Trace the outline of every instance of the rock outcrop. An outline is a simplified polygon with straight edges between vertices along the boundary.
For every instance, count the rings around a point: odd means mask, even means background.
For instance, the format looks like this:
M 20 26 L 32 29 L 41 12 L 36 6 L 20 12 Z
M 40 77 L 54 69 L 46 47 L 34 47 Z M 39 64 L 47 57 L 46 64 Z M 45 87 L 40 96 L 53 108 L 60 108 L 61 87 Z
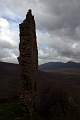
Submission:
M 21 68 L 21 78 L 23 82 L 23 94 L 25 94 L 24 96 L 26 100 L 26 104 L 28 104 L 28 106 L 32 104 L 32 100 L 34 95 L 35 95 L 36 91 L 36 83 L 35 79 L 33 79 L 34 74 L 38 71 L 38 52 L 37 48 L 36 35 L 36 30 L 34 16 L 33 17 L 32 13 L 30 9 L 27 13 L 26 18 L 19 26 L 20 30 L 20 41 L 19 48 L 20 54 L 18 58 L 19 63 Z

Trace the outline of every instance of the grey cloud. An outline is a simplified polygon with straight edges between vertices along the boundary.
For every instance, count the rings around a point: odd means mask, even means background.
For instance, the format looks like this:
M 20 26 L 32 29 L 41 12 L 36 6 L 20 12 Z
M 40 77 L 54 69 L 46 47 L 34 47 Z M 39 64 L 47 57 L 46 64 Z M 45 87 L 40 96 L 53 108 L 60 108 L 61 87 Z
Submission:
M 10 8 L 10 10 L 14 11 L 15 13 L 20 15 L 23 16 L 24 16 L 28 8 L 32 8 L 33 10 L 33 14 L 34 12 L 37 24 L 37 27 L 39 27 L 43 29 L 50 30 L 52 30 L 64 28 L 73 28 L 69 30 L 71 30 L 71 31 L 77 27 L 79 24 L 80 26 L 80 13 L 79 15 L 80 7 L 80 1 L 78 0 L 55 0 L 57 1 L 53 0 L 33 0 L 35 1 L 31 0 L 23 1 L 24 0 L 19 1 L 21 0 L 8 0 L 6 1 L 4 0 L 6 6 Z M 36 8 L 35 6 L 36 4 Z M 15 8 L 16 6 L 16 10 Z
M 17 63 L 18 61 L 17 62 L 17 58 L 18 52 L 16 55 L 16 49 L 15 51 L 8 49 L 10 48 L 5 48 L 1 49 L 0 47 L 0 61 L 9 62 L 11 62 L 15 63 L 13 62 Z
M 40 30 L 44 29 L 49 32 L 52 31 L 56 31 L 54 30 L 62 31 L 60 30 L 64 29 L 64 31 L 62 34 L 65 36 L 64 32 L 65 32 L 67 36 L 74 38 L 72 39 L 80 39 L 80 38 L 77 38 L 76 31 L 76 29 L 79 25 L 80 27 L 80 1 L 76 0 L 75 1 L 73 0 L 55 0 L 57 1 L 53 0 L 54 1 L 50 0 L 46 0 L 48 1 L 42 0 L 44 1 L 40 1 L 44 4 L 44 9 L 43 13 L 38 15 L 37 18 L 38 20 L 39 18 L 40 22 L 38 25 L 39 29 L 42 29 Z
M 57 1 L 53 0 L 54 1 L 50 0 L 43 0 L 43 1 L 41 0 L 41 2 L 45 5 L 44 10 L 42 14 L 42 18 L 40 19 L 41 25 L 39 22 L 39 26 L 38 26 L 40 30 L 44 30 L 43 29 L 48 32 L 51 37 L 46 38 L 46 40 L 43 40 L 45 44 L 47 44 L 49 48 L 54 48 L 57 52 L 57 57 L 53 57 L 56 55 L 54 55 L 54 51 L 53 50 L 52 56 L 53 60 L 57 58 L 57 60 L 60 59 L 61 61 L 61 56 L 65 62 L 66 59 L 67 60 L 69 60 L 80 61 L 80 47 L 78 50 L 73 48 L 72 47 L 73 44 L 76 43 L 79 45 L 80 43 L 80 1 L 78 0 L 55 0 Z M 48 58 L 49 61 L 50 57 L 50 55 Z M 58 40 L 59 39 L 61 40 Z
M 6 42 L 2 41 L 2 43 L 0 40 L 0 61 L 14 62 L 16 63 L 17 62 L 17 58 L 19 54 L 18 47 L 17 49 L 14 45 L 13 47 L 12 44 L 9 44 L 11 43 L 4 41 Z
M 18 35 L 17 37 L 18 32 L 14 31 L 14 29 L 11 29 L 11 28 L 10 24 L 8 20 L 1 17 L 0 18 L 0 60 L 3 61 L 12 62 L 10 61 L 15 62 L 16 61 L 17 63 L 18 49 L 18 41 L 19 43 L 18 39 Z
M 1 49 L 0 47 L 0 59 L 7 58 L 5 57 L 10 57 L 10 55 L 11 57 L 10 52 L 8 48 L 5 48 Z
M 0 39 L 0 47 L 1 49 L 6 48 L 13 49 L 15 47 L 13 45 L 6 41 Z
M 7 14 L 14 17 L 15 15 L 18 16 L 19 16 L 24 19 L 24 17 L 26 13 L 29 8 L 32 8 L 33 12 L 34 16 L 35 15 L 37 30 L 38 31 L 40 32 L 40 36 L 39 33 L 38 34 L 37 33 L 39 41 L 38 39 L 39 44 L 38 45 L 40 49 L 39 49 L 39 59 L 41 63 L 45 61 L 50 61 L 58 60 L 65 61 L 69 60 L 80 61 L 80 48 L 78 47 L 72 48 L 73 44 L 78 44 L 79 47 L 80 42 L 80 0 L 42 0 L 16 0 L 1 0 L 0 5 L 2 8 L 0 7 L 1 9 L 4 8 L 4 11 L 0 12 L 0 16 L 1 14 L 3 15 L 4 13 L 4 17 Z M 8 48 L 12 50 L 12 54 L 13 52 L 15 57 L 16 56 L 18 55 L 18 47 L 17 45 L 15 49 L 8 43 L 4 44 L 4 42 L 0 44 L 2 48 Z M 44 43 L 48 49 L 43 48 L 40 46 L 44 46 Z M 12 60 L 9 57 L 5 59 Z M 18 40 L 16 40 L 17 44 L 18 44 Z M 42 53 L 40 53 L 41 52 L 42 50 Z M 46 60 L 45 59 L 46 57 Z

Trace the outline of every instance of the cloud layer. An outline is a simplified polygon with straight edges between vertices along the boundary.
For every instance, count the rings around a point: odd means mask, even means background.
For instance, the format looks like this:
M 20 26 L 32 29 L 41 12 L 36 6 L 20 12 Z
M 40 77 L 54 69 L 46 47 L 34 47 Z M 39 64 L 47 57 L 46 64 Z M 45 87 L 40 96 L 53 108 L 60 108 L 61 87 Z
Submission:
M 26 13 L 29 8 L 32 8 L 33 12 L 33 13 L 35 16 L 37 31 L 37 36 L 39 52 L 39 63 L 42 63 L 52 61 L 63 61 L 65 62 L 71 60 L 78 62 L 80 62 L 80 46 L 79 48 L 80 42 L 80 1 L 78 0 L 34 0 L 16 0 L 1 0 L 0 3 L 0 50 L 0 60 L 5 61 L 13 62 L 17 62 L 16 56 L 17 57 L 19 53 L 18 50 L 19 39 L 18 25 L 24 18 Z

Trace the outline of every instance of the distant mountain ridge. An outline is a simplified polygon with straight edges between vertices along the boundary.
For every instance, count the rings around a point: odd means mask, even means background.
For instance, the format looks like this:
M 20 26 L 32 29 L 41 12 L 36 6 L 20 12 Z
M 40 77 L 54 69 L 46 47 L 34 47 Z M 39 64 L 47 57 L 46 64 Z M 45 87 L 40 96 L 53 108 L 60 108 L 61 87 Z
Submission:
M 60 62 L 50 62 L 39 65 L 39 70 L 44 71 L 56 70 L 61 69 L 80 69 L 80 63 L 77 63 L 75 62 L 70 61 L 66 63 Z M 17 73 L 15 72 L 20 71 L 19 64 L 12 63 L 4 62 L 0 62 L 0 72 L 5 72 L 10 74 L 11 73 Z
M 43 64 L 39 66 L 39 69 L 43 71 L 48 71 L 62 69 L 80 69 L 80 63 L 77 63 L 75 62 L 70 61 L 66 63 L 60 62 L 50 62 Z

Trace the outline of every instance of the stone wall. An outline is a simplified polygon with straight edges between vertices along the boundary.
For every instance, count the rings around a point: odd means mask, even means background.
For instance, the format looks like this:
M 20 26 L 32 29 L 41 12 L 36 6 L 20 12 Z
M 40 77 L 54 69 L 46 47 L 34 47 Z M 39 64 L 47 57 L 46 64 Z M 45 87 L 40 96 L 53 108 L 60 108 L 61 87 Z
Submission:
M 37 73 L 38 69 L 38 52 L 37 48 L 36 33 L 36 29 L 34 17 L 32 14 L 31 10 L 30 9 L 27 13 L 26 18 L 19 26 L 20 32 L 20 41 L 19 48 L 20 54 L 18 58 L 20 66 L 21 72 L 22 85 L 21 96 L 23 100 L 29 109 L 29 110 L 32 115 L 33 107 L 34 105 L 35 107 L 35 98 L 37 95 L 37 82 L 34 78 L 34 75 Z
M 20 29 L 20 38 L 19 51 L 20 49 L 19 64 L 20 64 L 23 76 L 22 78 L 24 78 L 24 83 L 25 81 L 24 85 L 25 89 L 30 90 L 32 89 L 32 81 L 33 73 L 37 71 L 38 69 L 38 52 L 37 47 L 36 36 L 36 32 L 35 23 L 34 16 L 32 14 L 31 10 L 29 10 L 26 16 L 26 19 L 19 25 Z

